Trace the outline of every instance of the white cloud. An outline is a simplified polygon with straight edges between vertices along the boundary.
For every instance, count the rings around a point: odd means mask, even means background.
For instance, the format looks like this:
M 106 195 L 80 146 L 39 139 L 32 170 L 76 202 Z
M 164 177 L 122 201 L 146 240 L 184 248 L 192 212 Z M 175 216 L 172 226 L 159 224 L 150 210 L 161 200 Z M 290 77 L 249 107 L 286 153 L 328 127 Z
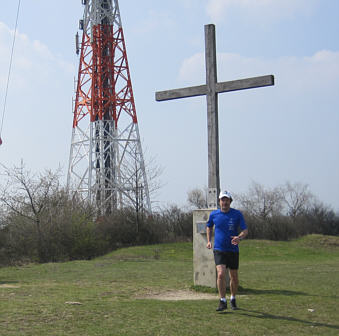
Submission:
M 313 91 L 318 93 L 321 92 L 325 94 L 332 94 L 339 89 L 339 52 L 325 50 L 321 50 L 310 57 L 296 58 L 284 58 L 280 60 L 278 67 L 281 71 L 281 76 L 282 76 L 287 88 L 293 89 L 294 88 L 297 90 L 307 92 Z
M 41 84 L 60 71 L 64 73 L 74 73 L 74 69 L 73 65 L 68 63 L 54 55 L 45 44 L 37 40 L 31 41 L 27 35 L 17 32 L 13 57 L 10 83 L 12 90 L 17 89 L 31 89 L 35 86 Z M 7 78 L 14 31 L 10 30 L 5 24 L 0 23 L 0 51 L 2 56 L 0 63 L 0 82 L 2 87 Z
M 241 10 L 243 16 L 254 19 L 260 18 L 265 21 L 270 21 L 281 18 L 288 17 L 292 17 L 298 13 L 302 13 L 307 14 L 314 9 L 314 7 L 320 0 L 252 0 L 209 0 L 206 9 L 208 16 L 215 22 L 219 22 L 229 16 L 234 11 Z
M 205 80 L 205 68 L 204 54 L 202 53 L 198 53 L 186 59 L 183 62 L 181 67 L 179 71 L 179 80 L 185 82 L 186 84 L 197 85 L 203 84 Z
M 2 146 L 2 163 L 9 165 L 20 162 L 21 157 L 31 167 L 56 167 L 59 163 L 64 161 L 65 150 L 70 134 L 61 134 L 71 129 L 71 97 L 73 93 L 73 86 L 74 66 L 53 53 L 45 44 L 37 40 L 32 40 L 26 35 L 18 32 L 16 37 L 6 109 L 2 138 L 4 142 Z M 13 40 L 13 32 L 5 24 L 0 24 L 0 50 L 1 54 L 0 69 L 0 102 L 3 102 L 9 67 L 10 54 Z M 46 159 L 42 153 L 48 153 L 52 147 L 55 155 Z
M 283 57 L 275 59 L 265 59 L 245 57 L 237 54 L 227 53 L 218 53 L 217 57 L 218 61 L 218 81 L 224 81 L 269 74 L 275 74 L 277 85 L 293 95 L 308 92 L 322 92 L 327 95 L 333 94 L 339 88 L 339 52 L 326 50 L 322 50 L 309 57 Z M 205 70 L 204 57 L 203 53 L 198 53 L 183 61 L 179 74 L 179 80 L 183 82 L 183 85 L 199 85 L 205 82 Z

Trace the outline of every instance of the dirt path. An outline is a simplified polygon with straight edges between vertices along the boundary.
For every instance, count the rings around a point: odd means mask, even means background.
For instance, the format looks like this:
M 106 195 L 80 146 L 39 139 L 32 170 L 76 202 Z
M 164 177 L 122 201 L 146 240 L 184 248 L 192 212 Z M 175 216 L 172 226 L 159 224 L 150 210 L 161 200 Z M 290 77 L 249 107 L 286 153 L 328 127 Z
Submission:
M 202 293 L 198 293 L 193 291 L 187 290 L 180 290 L 176 291 L 172 291 L 158 292 L 160 293 L 155 292 L 151 292 L 148 294 L 136 298 L 141 299 L 152 299 L 166 301 L 192 300 L 211 300 L 218 299 L 218 295 L 216 294 Z

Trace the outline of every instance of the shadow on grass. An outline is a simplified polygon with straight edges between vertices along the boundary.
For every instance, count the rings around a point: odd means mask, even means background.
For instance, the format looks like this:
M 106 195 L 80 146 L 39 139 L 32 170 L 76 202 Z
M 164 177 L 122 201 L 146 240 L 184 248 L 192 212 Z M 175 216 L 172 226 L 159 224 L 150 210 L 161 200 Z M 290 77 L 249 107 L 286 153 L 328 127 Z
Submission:
M 244 294 L 253 295 L 277 295 L 292 296 L 296 295 L 307 296 L 315 296 L 304 292 L 287 290 L 281 289 L 277 290 L 273 289 L 257 289 L 247 288 L 240 286 L 239 285 L 238 292 L 239 294 L 246 295 Z M 212 287 L 199 286 L 195 285 L 190 287 L 193 290 L 197 292 L 206 293 L 213 293 L 211 294 L 218 293 L 218 292 L 217 288 L 210 288 Z
M 245 309 L 241 308 L 238 308 L 237 311 L 240 315 L 261 319 L 266 319 L 281 320 L 286 321 L 303 323 L 303 324 L 316 327 L 324 327 L 328 328 L 337 329 L 339 330 L 339 325 L 333 325 L 329 324 L 310 321 L 299 319 L 293 317 L 289 317 L 277 315 L 269 314 L 269 313 L 252 310 Z
M 277 295 L 281 295 L 290 296 L 295 295 L 314 296 L 304 292 L 287 290 L 282 289 L 278 290 L 272 289 L 256 289 L 246 288 L 239 286 L 238 294 L 244 294 L 263 295 L 271 295 L 269 294 Z
M 292 296 L 296 295 L 307 296 L 316 297 L 320 295 L 316 295 L 298 291 L 294 291 L 281 289 L 280 290 L 268 289 L 255 289 L 240 287 L 239 285 L 238 293 L 244 295 L 248 294 L 248 295 L 252 294 L 253 295 L 279 295 Z M 323 295 L 323 297 L 329 297 L 333 299 L 339 299 L 339 297 L 334 295 L 329 296 Z
M 16 281 L 1 281 L 0 279 L 0 285 L 10 285 L 17 284 L 20 282 Z

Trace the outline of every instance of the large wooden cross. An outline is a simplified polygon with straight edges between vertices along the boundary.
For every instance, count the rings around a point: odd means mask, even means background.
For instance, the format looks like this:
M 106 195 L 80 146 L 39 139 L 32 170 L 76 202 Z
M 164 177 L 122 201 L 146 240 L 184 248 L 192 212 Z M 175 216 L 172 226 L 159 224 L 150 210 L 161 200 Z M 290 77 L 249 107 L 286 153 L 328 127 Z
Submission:
M 197 96 L 206 95 L 207 99 L 207 117 L 208 139 L 208 208 L 217 208 L 217 201 L 220 188 L 219 161 L 219 147 L 218 124 L 218 93 L 234 91 L 274 85 L 274 76 L 270 75 L 243 79 L 217 83 L 216 41 L 215 34 L 215 24 L 205 25 L 205 52 L 206 74 L 206 84 L 203 85 L 176 89 L 156 92 L 156 101 L 162 101 Z

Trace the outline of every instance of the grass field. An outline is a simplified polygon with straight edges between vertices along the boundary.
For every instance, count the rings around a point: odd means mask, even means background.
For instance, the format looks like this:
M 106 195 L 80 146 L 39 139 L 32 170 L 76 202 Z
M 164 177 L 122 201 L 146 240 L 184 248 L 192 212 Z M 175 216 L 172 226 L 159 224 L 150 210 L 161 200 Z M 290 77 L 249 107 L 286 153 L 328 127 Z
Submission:
M 214 293 L 208 299 L 192 300 L 185 298 L 181 300 L 161 300 L 161 298 L 170 298 L 173 293 L 190 293 L 193 284 L 192 265 L 192 243 L 184 243 L 137 247 L 122 249 L 95 260 L 1 268 L 0 273 L 0 335 L 180 335 L 339 335 L 339 314 L 336 310 L 339 296 L 339 237 L 312 235 L 292 242 L 281 242 L 246 240 L 241 243 L 240 280 L 241 289 L 237 298 L 239 310 L 220 313 L 215 312 L 218 303 Z

